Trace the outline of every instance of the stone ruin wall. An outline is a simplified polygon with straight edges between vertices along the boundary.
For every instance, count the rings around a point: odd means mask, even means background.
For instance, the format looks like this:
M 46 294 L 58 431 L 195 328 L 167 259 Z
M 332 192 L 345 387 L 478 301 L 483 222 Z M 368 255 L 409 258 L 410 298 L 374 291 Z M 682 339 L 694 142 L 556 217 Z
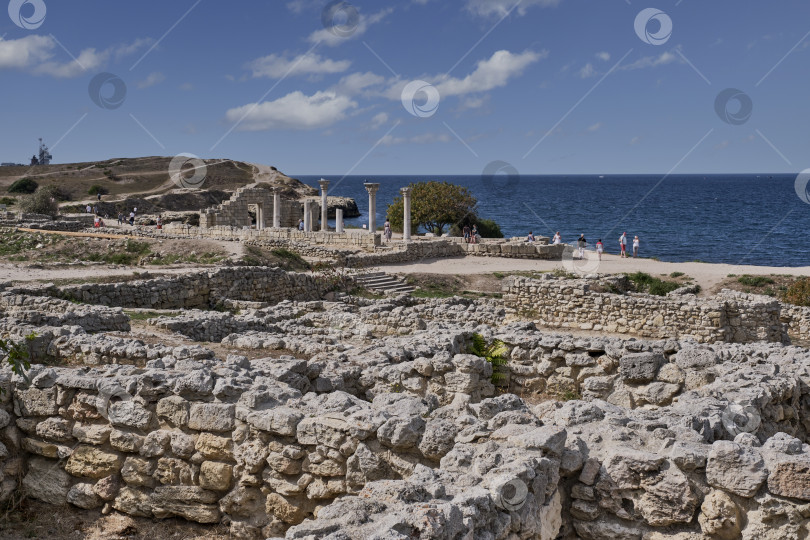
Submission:
M 261 205 L 264 220 L 260 228 L 273 227 L 273 193 L 269 190 L 248 185 L 235 191 L 230 199 L 215 207 L 203 210 L 200 214 L 200 228 L 206 228 L 222 226 L 241 228 L 252 226 L 251 218 L 248 212 L 250 205 Z M 303 210 L 304 206 L 302 202 L 281 198 L 281 227 L 297 227 L 299 219 L 303 218 Z M 320 210 L 319 204 L 315 203 L 311 205 L 313 216 L 318 217 Z
M 138 308 L 168 309 L 191 308 L 209 308 L 224 299 L 275 303 L 285 299 L 312 300 L 319 298 L 319 282 L 314 276 L 298 273 L 289 273 L 279 268 L 257 267 L 227 267 L 214 270 L 182 275 L 118 283 L 72 285 L 42 290 L 41 292 L 89 304 Z M 25 291 L 15 288 L 17 293 Z
M 769 297 L 745 294 L 725 290 L 716 297 L 708 299 L 698 298 L 692 295 L 659 297 L 643 294 L 617 294 L 592 291 L 593 280 L 558 280 L 549 275 L 549 279 L 538 280 L 520 277 L 509 277 L 504 284 L 504 304 L 511 315 L 533 319 L 540 325 L 553 328 L 569 328 L 630 334 L 648 338 L 692 337 L 699 342 L 708 343 L 721 341 L 741 343 L 760 341 L 784 342 L 787 338 L 785 325 L 781 321 L 781 303 Z

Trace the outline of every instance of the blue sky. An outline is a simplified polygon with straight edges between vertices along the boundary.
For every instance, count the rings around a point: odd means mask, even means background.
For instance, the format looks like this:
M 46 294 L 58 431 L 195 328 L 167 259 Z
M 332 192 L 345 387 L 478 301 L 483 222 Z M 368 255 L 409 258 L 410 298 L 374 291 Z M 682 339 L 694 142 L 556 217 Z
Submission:
M 324 24 L 325 1 L 297 0 L 224 2 L 211 0 L 118 2 L 100 1 L 10 0 L 9 17 L 0 10 L 0 81 L 0 161 L 25 162 L 35 152 L 38 136 L 51 145 L 56 163 L 186 153 L 208 158 L 230 158 L 274 165 L 289 174 L 480 174 L 491 161 L 502 160 L 524 174 L 797 172 L 810 167 L 810 3 L 805 0 L 755 1 L 639 0 L 435 0 L 363 1 L 332 3 L 333 25 Z M 749 118 L 736 98 L 719 108 L 737 122 L 724 121 L 716 109 L 716 96 L 733 87 L 754 106 Z M 103 98 L 116 101 L 99 107 L 89 95 L 94 77 Z M 114 97 L 115 86 L 97 75 L 111 73 L 127 94 Z M 401 100 L 404 88 L 423 88 L 412 100 Z

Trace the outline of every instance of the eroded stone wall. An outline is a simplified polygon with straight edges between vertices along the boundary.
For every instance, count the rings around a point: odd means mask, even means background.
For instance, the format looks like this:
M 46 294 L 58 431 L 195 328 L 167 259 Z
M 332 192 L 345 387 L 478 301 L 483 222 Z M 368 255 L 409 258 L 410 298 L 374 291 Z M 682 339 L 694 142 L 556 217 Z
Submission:
M 619 333 L 627 333 L 650 338 L 668 338 L 691 337 L 700 342 L 710 343 L 718 341 L 739 342 L 769 341 L 782 342 L 787 340 L 786 329 L 780 320 L 781 304 L 770 297 L 751 295 L 724 290 L 720 295 L 708 299 L 698 298 L 693 295 L 671 295 L 660 297 L 643 294 L 619 294 L 593 291 L 596 280 L 580 279 L 558 279 L 549 274 L 544 280 L 510 276 L 504 283 L 504 303 L 511 314 L 529 318 L 546 327 L 572 328 Z

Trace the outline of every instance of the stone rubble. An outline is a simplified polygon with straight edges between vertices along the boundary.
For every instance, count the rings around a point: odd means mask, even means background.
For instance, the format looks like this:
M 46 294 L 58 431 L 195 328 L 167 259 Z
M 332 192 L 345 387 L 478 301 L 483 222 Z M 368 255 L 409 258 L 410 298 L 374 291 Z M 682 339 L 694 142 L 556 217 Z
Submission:
M 374 300 L 360 298 L 273 300 L 298 294 L 298 278 L 250 271 L 241 302 L 266 302 L 235 313 L 189 309 L 148 320 L 157 331 L 268 354 L 267 358 L 220 357 L 204 345 L 150 344 L 125 335 L 131 321 L 118 305 L 153 286 L 137 282 L 87 289 L 89 297 L 109 301 L 83 305 L 8 289 L 0 294 L 0 332 L 18 338 L 35 333 L 28 346 L 38 360 L 23 377 L 0 368 L 0 500 L 8 500 L 16 488 L 43 502 L 149 518 L 179 517 L 199 523 L 229 523 L 233 538 L 344 539 L 634 539 L 802 539 L 810 530 L 810 351 L 778 342 L 700 343 L 693 338 L 648 340 L 576 336 L 539 330 L 531 322 L 516 320 L 498 302 L 461 299 L 426 300 L 403 296 Z M 474 332 L 488 343 L 502 342 L 506 365 L 497 367 L 471 353 Z M 230 274 L 213 273 L 207 279 L 227 279 Z M 251 293 L 271 285 L 273 293 Z

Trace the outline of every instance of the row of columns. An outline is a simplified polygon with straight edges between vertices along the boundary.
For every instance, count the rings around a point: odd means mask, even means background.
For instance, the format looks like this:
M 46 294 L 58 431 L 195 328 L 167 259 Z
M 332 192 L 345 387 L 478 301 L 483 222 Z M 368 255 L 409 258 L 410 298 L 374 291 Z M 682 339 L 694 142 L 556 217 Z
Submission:
M 403 197 L 403 210 L 404 214 L 403 229 L 403 239 L 408 242 L 411 238 L 411 187 L 404 187 L 400 190 Z M 369 222 L 368 227 L 371 234 L 376 233 L 376 196 L 380 183 L 363 183 L 369 195 Z M 321 231 L 328 231 L 328 201 L 327 196 L 329 181 L 322 178 L 319 182 L 321 189 Z M 273 228 L 281 228 L 281 194 L 279 190 L 273 190 Z M 304 200 L 304 232 L 313 232 L 313 218 L 310 200 Z M 336 233 L 344 233 L 343 220 L 343 209 L 336 209 Z

